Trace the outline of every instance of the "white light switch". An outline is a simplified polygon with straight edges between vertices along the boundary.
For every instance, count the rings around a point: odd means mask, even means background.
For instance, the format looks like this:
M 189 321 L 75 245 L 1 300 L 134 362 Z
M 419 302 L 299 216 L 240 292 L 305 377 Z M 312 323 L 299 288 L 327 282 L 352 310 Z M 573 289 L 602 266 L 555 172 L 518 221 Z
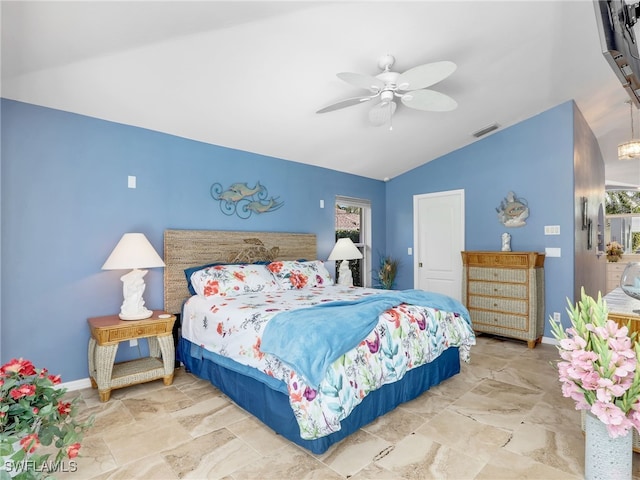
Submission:
M 558 225 L 553 225 L 549 226 L 545 226 L 544 229 L 544 234 L 547 235 L 560 235 L 560 226 Z
M 408 247 L 408 251 L 407 249 L 408 255 L 412 255 L 412 248 L 410 247 Z
M 136 189 L 136 176 L 128 176 L 128 188 Z
M 546 257 L 561 257 L 561 248 L 554 248 L 549 247 L 545 248 Z
M 320 208 L 324 208 L 324 200 L 321 199 L 320 202 Z

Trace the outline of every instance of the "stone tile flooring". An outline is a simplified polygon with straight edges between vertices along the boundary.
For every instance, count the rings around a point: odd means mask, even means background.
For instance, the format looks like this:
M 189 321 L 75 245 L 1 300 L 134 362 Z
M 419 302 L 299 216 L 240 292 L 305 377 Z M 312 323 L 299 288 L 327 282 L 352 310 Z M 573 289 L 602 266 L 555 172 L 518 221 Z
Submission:
M 171 386 L 164 386 L 161 380 L 113 391 L 109 403 L 100 403 L 97 390 L 87 389 L 71 393 L 81 395 L 81 415 L 95 414 L 95 425 L 84 438 L 77 471 L 58 475 L 59 479 L 327 479 L 557 479 L 580 479 L 584 472 L 584 439 L 580 427 L 580 415 L 573 407 L 573 402 L 562 397 L 556 374 L 550 362 L 558 358 L 556 348 L 545 343 L 528 350 L 526 343 L 479 335 L 477 345 L 471 349 L 471 364 L 463 364 L 461 373 L 366 426 L 321 455 L 315 455 L 283 439 L 238 407 L 211 385 L 179 369 Z M 640 478 L 639 456 L 634 453 L 634 478 Z

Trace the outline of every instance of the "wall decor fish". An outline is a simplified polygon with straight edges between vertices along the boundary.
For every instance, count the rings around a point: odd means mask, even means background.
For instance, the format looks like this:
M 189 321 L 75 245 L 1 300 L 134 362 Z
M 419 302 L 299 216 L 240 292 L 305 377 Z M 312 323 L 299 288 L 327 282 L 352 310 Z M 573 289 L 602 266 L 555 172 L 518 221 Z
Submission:
M 285 203 L 277 201 L 277 197 L 269 197 L 267 189 L 258 181 L 253 188 L 246 183 L 234 183 L 225 189 L 220 183 L 214 183 L 210 188 L 210 194 L 213 199 L 220 202 L 220 210 L 226 215 L 230 216 L 234 214 L 243 219 L 247 219 L 253 214 L 261 214 L 277 210 Z

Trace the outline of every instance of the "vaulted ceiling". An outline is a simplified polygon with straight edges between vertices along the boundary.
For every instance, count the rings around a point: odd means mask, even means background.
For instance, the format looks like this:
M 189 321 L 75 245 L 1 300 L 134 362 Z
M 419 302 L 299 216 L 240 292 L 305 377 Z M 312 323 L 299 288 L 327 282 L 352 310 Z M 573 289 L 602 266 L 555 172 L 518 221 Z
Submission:
M 639 162 L 619 162 L 616 157 L 616 145 L 632 137 L 627 95 L 602 55 L 593 2 L 586 0 L 566 1 L 418 1 L 406 2 L 138 1 L 2 2 L 2 97 L 164 132 L 196 140 L 379 179 L 391 178 L 477 140 L 472 133 L 495 122 L 503 129 L 574 98 L 598 140 L 604 157 L 607 181 L 640 184 Z M 378 59 L 387 53 L 395 57 L 394 71 L 402 72 L 417 65 L 446 60 L 456 63 L 457 71 L 431 88 L 456 99 L 459 108 L 448 112 L 424 112 L 399 105 L 393 119 L 393 131 L 388 126 L 372 127 L 367 118 L 373 101 L 322 114 L 315 113 L 323 106 L 367 93 L 335 77 L 339 71 L 378 75 Z

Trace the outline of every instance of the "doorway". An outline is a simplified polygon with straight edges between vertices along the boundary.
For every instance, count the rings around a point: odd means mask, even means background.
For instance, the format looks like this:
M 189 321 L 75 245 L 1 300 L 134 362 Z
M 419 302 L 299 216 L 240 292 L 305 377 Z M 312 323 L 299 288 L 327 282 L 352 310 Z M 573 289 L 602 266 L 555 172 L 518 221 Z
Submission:
M 414 195 L 414 274 L 414 282 L 415 288 L 444 294 L 461 301 L 462 271 L 462 262 L 461 253 L 464 249 L 465 228 L 464 223 L 464 190 L 453 190 L 426 194 Z

